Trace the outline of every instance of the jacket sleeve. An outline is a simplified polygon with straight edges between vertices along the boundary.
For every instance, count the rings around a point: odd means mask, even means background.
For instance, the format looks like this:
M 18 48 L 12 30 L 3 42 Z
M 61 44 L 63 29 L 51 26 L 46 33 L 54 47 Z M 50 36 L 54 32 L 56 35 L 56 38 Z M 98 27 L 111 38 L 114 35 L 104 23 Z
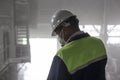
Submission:
M 66 67 L 66 66 L 62 60 L 57 56 L 55 56 L 53 60 L 51 68 L 49 72 L 47 80 L 70 80 L 70 75 Z

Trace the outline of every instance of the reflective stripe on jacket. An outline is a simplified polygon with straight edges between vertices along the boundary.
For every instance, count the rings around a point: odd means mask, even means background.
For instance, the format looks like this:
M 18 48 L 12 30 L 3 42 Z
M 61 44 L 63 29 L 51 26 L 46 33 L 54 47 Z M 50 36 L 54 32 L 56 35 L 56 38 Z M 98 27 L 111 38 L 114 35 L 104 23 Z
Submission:
M 72 73 L 89 65 L 90 64 L 105 58 L 106 56 L 106 51 L 104 46 L 101 40 L 93 37 L 88 37 L 74 41 L 71 42 L 66 45 L 58 51 L 57 56 L 59 56 L 63 61 L 66 65 L 69 72 Z

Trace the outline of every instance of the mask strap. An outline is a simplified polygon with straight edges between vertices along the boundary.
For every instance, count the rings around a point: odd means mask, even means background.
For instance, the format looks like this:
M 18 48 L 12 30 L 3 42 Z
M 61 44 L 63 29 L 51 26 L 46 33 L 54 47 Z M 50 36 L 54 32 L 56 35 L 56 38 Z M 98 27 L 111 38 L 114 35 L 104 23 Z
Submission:
M 61 29 L 60 34 L 61 38 L 65 39 L 64 38 L 63 31 L 63 27 L 62 30 Z

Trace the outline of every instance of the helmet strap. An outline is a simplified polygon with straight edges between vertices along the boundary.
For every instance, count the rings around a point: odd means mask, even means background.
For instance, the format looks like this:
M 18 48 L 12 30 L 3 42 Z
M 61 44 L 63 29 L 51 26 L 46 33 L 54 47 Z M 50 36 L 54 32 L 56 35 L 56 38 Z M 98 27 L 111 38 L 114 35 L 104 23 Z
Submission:
M 64 21 L 61 25 L 65 27 L 71 26 L 70 25 L 70 23 L 65 22 Z

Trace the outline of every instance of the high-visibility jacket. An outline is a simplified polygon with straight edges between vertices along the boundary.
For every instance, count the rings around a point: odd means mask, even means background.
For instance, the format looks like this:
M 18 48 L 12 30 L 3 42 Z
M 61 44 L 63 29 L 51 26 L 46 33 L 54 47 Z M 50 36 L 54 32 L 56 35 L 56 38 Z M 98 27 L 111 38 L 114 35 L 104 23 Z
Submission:
M 55 56 L 53 60 L 51 68 L 49 73 L 48 78 L 47 80 L 106 80 L 105 77 L 105 67 L 107 59 L 106 52 L 103 42 L 101 40 L 90 36 L 86 33 L 75 36 L 69 43 L 68 43 L 59 50 Z

